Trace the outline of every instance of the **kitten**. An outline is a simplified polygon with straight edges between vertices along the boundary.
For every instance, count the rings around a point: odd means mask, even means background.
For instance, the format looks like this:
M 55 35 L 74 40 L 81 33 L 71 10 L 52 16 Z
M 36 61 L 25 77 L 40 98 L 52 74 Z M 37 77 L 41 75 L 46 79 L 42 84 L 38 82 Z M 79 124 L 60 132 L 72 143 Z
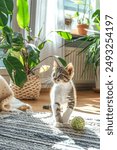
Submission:
M 11 103 L 10 105 L 12 98 L 13 100 L 14 95 L 13 92 L 6 81 L 1 75 L 0 78 L 0 111 L 11 111 Z
M 52 79 L 54 83 L 50 93 L 51 102 L 51 106 L 53 114 L 53 115 L 55 122 L 55 126 L 57 127 L 61 127 L 63 122 L 63 124 L 64 124 L 68 123 L 69 119 L 70 116 L 74 108 L 76 101 L 76 92 L 74 84 L 72 80 L 72 79 L 74 75 L 74 68 L 72 64 L 73 63 L 69 63 L 66 68 L 59 66 L 60 65 L 56 63 L 58 62 L 54 62 L 52 75 Z M 62 116 L 61 112 L 61 106 L 65 103 L 67 103 L 67 107 Z

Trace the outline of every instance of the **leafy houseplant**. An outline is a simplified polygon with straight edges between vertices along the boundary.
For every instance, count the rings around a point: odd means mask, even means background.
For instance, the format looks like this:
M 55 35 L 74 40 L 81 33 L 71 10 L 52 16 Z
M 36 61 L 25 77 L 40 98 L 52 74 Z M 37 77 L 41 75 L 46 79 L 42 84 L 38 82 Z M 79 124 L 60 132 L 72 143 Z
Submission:
M 81 38 L 81 40 L 85 42 L 88 41 L 89 41 L 89 44 L 79 52 L 79 54 L 83 52 L 87 53 L 86 54 L 86 65 L 89 64 L 93 64 L 94 66 L 95 72 L 97 68 L 98 65 L 99 67 L 100 61 L 100 31 L 99 33 L 100 27 L 100 11 L 98 8 L 92 15 L 93 22 L 97 24 L 96 25 L 98 32 L 94 31 L 96 30 L 92 31 L 93 33 L 93 34 L 85 36 L 86 37 Z
M 80 55 L 81 53 L 85 53 L 86 55 L 85 63 L 85 67 L 83 72 L 84 74 L 86 70 L 88 66 L 88 65 L 92 64 L 93 65 L 94 73 L 95 71 L 96 81 L 99 77 L 99 74 L 97 74 L 97 70 L 99 70 L 100 60 L 100 31 L 99 33 L 100 27 L 100 11 L 98 8 L 92 15 L 92 19 L 94 24 L 96 24 L 96 30 L 97 28 L 98 32 L 97 31 L 93 31 L 93 33 L 89 35 L 84 36 L 77 39 L 75 39 L 75 43 L 76 42 L 80 41 L 80 44 L 85 47 L 77 54 Z M 71 54 L 71 51 L 68 55 L 67 53 L 67 56 Z M 73 52 L 77 50 L 77 48 L 75 48 L 75 50 Z
M 70 14 L 66 14 L 65 17 L 65 24 L 67 25 L 71 25 L 72 21 L 72 16 Z
M 81 14 L 80 12 L 76 12 L 77 15 L 76 16 L 78 19 L 78 23 L 77 27 L 78 29 L 78 33 L 81 35 L 87 35 L 87 30 L 89 27 L 89 17 L 88 19 L 86 15 L 88 11 L 91 11 L 86 9 L 89 8 L 89 4 L 87 4 L 87 0 L 74 0 L 74 3 L 78 4 L 79 8 L 81 5 L 83 9 L 83 13 Z
M 98 29 L 98 31 L 97 33 L 94 29 L 93 34 L 87 36 L 82 38 L 82 39 L 84 42 L 89 41 L 89 44 L 79 52 L 79 54 L 81 53 L 85 53 L 86 55 L 85 67 L 84 70 L 85 70 L 88 64 L 93 64 L 93 66 L 95 74 L 96 90 L 99 90 L 100 86 L 100 73 L 99 69 L 100 71 L 99 65 L 100 67 L 100 31 L 99 33 L 100 29 L 100 11 L 98 8 L 92 15 L 93 22 L 96 26 L 95 25 L 97 31 Z
M 34 44 L 35 38 L 31 36 L 31 30 L 29 26 L 30 22 L 30 18 L 28 5 L 28 1 L 26 0 L 17 0 L 17 22 L 19 27 L 24 30 L 28 37 L 24 38 L 23 34 L 16 32 L 10 27 L 8 25 L 9 20 L 12 21 L 13 9 L 14 7 L 13 0 L 1 0 L 0 3 L 0 13 L 0 26 L 1 34 L 0 41 L 1 39 L 0 48 L 4 50 L 5 56 L 4 54 L 3 61 L 5 66 L 14 84 L 13 83 L 13 87 L 17 88 L 17 92 L 18 94 L 20 89 L 21 91 L 25 87 L 26 83 L 27 85 L 25 89 L 29 87 L 30 83 L 32 87 L 32 84 L 32 83 L 38 86 L 40 86 L 37 75 L 35 75 L 35 70 L 41 61 L 40 60 L 40 52 L 44 47 L 47 42 L 52 42 L 49 40 L 45 39 L 40 42 L 37 46 Z M 63 38 L 68 40 L 72 38 L 70 34 L 66 32 L 62 31 L 54 31 Z M 58 56 L 52 56 L 54 57 L 60 61 L 63 65 L 67 65 L 66 64 L 65 60 Z M 40 40 L 40 36 L 42 29 L 39 32 L 38 37 L 36 37 L 36 39 Z M 27 83 L 30 77 L 33 78 L 33 82 L 28 83 Z M 31 92 L 29 88 L 29 91 L 27 95 Z M 35 94 L 34 90 L 33 92 L 32 91 L 33 95 Z M 38 88 L 38 94 L 40 90 Z M 33 89 L 31 86 L 30 88 Z

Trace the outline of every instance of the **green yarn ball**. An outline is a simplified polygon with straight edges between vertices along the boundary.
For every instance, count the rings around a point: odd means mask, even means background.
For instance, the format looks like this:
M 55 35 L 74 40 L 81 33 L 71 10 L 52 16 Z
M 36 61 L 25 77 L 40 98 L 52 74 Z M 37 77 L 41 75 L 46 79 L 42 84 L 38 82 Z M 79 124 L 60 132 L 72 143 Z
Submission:
M 79 117 L 75 117 L 71 120 L 71 124 L 70 122 L 72 128 L 76 130 L 83 130 L 85 126 L 85 121 L 82 117 L 78 116 Z

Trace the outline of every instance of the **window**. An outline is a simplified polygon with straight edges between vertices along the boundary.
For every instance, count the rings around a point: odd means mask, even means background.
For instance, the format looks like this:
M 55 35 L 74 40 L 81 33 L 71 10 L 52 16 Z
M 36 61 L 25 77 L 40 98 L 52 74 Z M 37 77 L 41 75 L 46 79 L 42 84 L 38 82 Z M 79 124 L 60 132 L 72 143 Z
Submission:
M 74 12 L 79 12 L 80 15 L 79 18 L 83 18 L 82 17 L 85 11 L 86 16 L 85 14 L 85 16 L 90 19 L 91 18 L 91 14 L 95 11 L 97 7 L 96 4 L 97 6 L 97 1 L 100 1 L 98 0 L 93 1 L 95 0 L 64 0 L 64 7 L 65 17 L 70 16 L 68 17 L 72 16 L 71 17 L 76 13 Z M 75 29 L 77 24 L 77 18 L 73 18 L 72 20 L 71 29 Z M 82 1 L 83 3 L 83 4 L 79 4 L 75 3 L 78 1 Z M 84 4 L 86 4 L 86 9 L 84 9 L 85 5 Z

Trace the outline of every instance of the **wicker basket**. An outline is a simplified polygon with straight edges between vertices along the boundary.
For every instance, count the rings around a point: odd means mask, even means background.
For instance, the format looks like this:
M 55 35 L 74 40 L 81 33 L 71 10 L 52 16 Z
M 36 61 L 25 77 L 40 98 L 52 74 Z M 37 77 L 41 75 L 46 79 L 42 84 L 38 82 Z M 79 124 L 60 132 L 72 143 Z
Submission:
M 16 98 L 21 99 L 39 99 L 40 92 L 41 88 L 41 84 L 40 79 L 37 75 L 28 75 L 28 79 L 26 83 L 24 84 L 23 88 L 21 88 L 12 83 L 11 82 L 11 87 L 13 91 Z

